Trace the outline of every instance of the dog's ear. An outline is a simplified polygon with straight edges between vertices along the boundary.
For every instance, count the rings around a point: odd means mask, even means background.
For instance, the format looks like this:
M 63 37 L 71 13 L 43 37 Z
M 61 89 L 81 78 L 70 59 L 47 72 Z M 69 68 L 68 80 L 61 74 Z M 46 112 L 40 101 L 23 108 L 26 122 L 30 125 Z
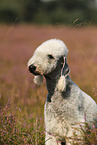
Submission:
M 66 76 L 68 76 L 70 71 L 69 67 L 67 63 L 66 57 L 62 57 L 61 60 L 61 75 L 58 81 L 58 82 L 57 86 L 59 91 L 63 92 L 66 88 Z
M 62 57 L 61 60 L 61 67 L 62 71 L 61 69 L 61 75 L 67 76 L 70 72 L 69 66 L 68 66 L 66 57 Z

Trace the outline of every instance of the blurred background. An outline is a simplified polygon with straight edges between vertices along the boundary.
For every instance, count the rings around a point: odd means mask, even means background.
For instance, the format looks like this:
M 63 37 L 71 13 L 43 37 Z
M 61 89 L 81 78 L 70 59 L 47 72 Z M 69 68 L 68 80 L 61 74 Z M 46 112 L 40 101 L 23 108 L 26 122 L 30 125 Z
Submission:
M 73 25 L 74 22 L 77 18 L 78 20 L 78 21 L 82 23 L 83 21 L 83 25 L 86 24 L 97 24 L 97 0 L 0 0 L 0 22 L 3 23 L 22 23 L 26 22 L 27 23 L 42 24 L 60 24 Z
M 27 63 L 36 48 L 43 42 L 49 39 L 53 38 L 57 38 L 63 40 L 67 46 L 69 50 L 67 58 L 68 64 L 71 70 L 70 75 L 71 79 L 84 91 L 91 96 L 97 103 L 97 0 L 0 0 L 0 116 L 0 145 L 7 144 L 13 144 L 17 145 L 22 144 L 43 145 L 45 144 L 44 135 L 45 137 L 44 120 L 44 106 L 47 94 L 47 90 L 45 80 L 42 86 L 36 86 L 33 81 L 34 75 L 30 74 L 27 67 Z M 88 144 L 94 144 L 95 139 L 97 137 L 95 129 L 91 136 L 88 136 Z

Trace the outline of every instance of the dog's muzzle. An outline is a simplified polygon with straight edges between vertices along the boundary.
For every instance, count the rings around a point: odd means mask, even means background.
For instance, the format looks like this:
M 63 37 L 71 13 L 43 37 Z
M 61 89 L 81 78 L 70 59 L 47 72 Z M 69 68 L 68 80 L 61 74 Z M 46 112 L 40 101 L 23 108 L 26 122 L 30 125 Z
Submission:
M 36 66 L 34 66 L 33 64 L 29 66 L 29 69 L 30 73 L 34 74 L 35 75 L 39 75 L 41 74 L 37 71 L 36 70 Z

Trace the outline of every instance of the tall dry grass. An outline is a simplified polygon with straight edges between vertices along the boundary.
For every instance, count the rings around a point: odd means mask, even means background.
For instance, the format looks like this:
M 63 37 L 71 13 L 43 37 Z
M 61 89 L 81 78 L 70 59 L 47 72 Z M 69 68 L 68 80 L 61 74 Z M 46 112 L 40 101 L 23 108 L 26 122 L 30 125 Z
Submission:
M 1 115 L 1 137 L 0 135 L 1 144 L 33 144 L 40 145 L 44 144 L 44 130 L 43 113 L 44 105 L 47 93 L 45 82 L 38 88 L 33 82 L 33 76 L 28 71 L 27 67 L 27 63 L 29 59 L 38 45 L 47 39 L 56 38 L 62 39 L 66 44 L 69 50 L 68 57 L 68 63 L 71 70 L 70 76 L 74 82 L 78 84 L 80 88 L 93 97 L 93 98 L 97 103 L 97 27 L 90 27 L 90 26 L 83 28 L 73 28 L 62 26 L 43 26 L 21 25 L 15 25 L 17 26 L 11 25 L 12 26 L 1 25 L 0 28 L 0 93 Z M 95 142 L 96 130 L 94 129 L 88 137 L 88 141 L 92 144 Z

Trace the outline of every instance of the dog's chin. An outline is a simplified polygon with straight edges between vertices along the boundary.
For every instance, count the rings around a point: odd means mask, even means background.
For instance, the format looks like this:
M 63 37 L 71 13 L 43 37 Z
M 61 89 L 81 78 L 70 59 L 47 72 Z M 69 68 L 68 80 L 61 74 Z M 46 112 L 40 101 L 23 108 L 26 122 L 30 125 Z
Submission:
M 41 75 L 38 71 L 35 71 L 31 72 L 32 74 L 36 76 Z

